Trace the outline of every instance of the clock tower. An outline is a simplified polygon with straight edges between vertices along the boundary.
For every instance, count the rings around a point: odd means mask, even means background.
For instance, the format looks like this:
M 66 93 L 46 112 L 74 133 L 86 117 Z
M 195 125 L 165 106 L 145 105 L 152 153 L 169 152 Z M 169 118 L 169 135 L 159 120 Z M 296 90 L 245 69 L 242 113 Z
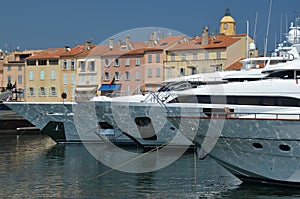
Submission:
M 236 26 L 235 21 L 230 15 L 230 10 L 227 8 L 225 11 L 225 15 L 220 21 L 220 34 L 231 35 L 235 35 L 236 33 Z

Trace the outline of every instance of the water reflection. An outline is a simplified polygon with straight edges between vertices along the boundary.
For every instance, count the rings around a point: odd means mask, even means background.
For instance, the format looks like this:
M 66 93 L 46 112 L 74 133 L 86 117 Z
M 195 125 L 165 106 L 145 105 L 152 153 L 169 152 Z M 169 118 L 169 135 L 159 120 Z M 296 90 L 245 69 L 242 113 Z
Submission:
M 291 189 L 274 187 L 270 187 L 254 184 L 243 184 L 215 162 L 209 158 L 203 161 L 198 160 L 194 163 L 194 153 L 187 153 L 171 165 L 158 171 L 145 173 L 126 173 L 111 169 L 95 159 L 85 148 L 83 144 L 55 144 L 52 140 L 45 136 L 39 135 L 32 136 L 12 137 L 0 137 L 0 179 L 1 187 L 0 198 L 8 197 L 19 198 L 47 198 L 51 197 L 58 198 L 222 198 L 295 198 L 300 197 L 300 195 L 297 189 Z M 111 153 L 106 156 L 106 158 L 113 158 L 115 154 Z M 146 166 L 141 163 L 134 166 Z M 139 149 L 126 149 L 133 150 L 139 151 Z

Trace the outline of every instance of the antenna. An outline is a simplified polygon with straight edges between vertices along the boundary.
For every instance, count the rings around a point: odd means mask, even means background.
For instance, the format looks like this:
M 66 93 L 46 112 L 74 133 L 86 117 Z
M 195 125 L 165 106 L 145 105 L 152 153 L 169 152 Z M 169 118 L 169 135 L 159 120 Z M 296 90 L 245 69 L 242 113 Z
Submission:
M 265 43 L 264 56 L 266 56 L 268 41 L 269 27 L 270 22 L 270 18 L 272 5 L 272 0 L 270 0 L 270 6 L 269 10 L 268 21 L 267 30 Z
M 280 39 L 279 37 L 280 41 L 279 42 L 283 41 L 282 40 L 282 14 L 281 12 L 281 16 L 280 27 Z
M 253 36 L 254 41 L 256 41 L 256 31 L 258 16 L 258 12 L 256 12 L 255 24 Z
M 288 32 L 288 18 L 286 13 L 286 35 Z

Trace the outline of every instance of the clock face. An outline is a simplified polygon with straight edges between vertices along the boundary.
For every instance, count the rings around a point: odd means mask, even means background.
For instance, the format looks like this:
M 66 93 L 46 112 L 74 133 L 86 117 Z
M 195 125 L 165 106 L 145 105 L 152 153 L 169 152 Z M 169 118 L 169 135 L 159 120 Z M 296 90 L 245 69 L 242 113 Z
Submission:
M 226 22 L 223 26 L 224 29 L 227 29 L 228 28 L 228 24 Z

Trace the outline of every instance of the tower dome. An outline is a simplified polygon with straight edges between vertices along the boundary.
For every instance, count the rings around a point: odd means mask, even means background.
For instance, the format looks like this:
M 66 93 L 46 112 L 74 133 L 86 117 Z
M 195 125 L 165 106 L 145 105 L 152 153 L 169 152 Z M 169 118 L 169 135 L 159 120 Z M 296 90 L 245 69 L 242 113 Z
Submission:
M 236 24 L 234 19 L 233 18 L 230 14 L 230 10 L 227 8 L 225 11 L 225 15 L 223 17 L 220 21 L 220 34 L 231 35 L 237 34 L 236 33 L 236 28 L 235 24 Z

